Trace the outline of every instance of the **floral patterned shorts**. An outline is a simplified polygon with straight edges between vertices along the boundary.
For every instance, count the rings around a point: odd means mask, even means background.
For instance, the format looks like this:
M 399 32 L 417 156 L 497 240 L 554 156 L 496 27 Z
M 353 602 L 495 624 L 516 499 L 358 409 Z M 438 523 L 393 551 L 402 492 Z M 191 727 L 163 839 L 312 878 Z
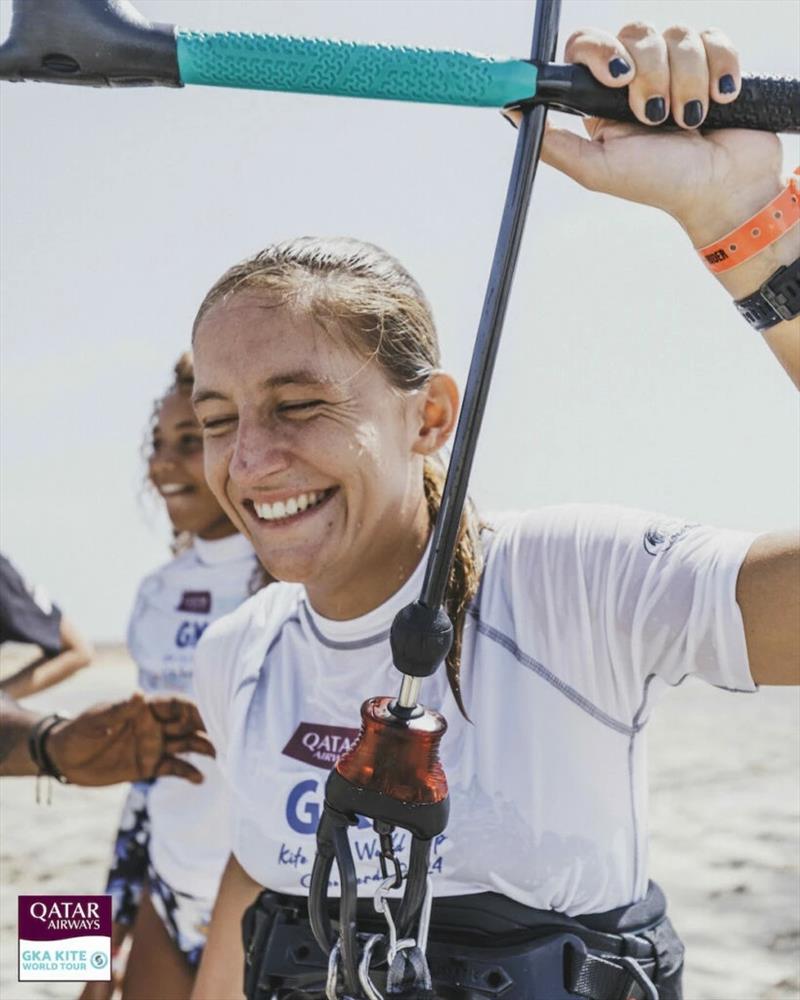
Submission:
M 214 902 L 175 890 L 159 876 L 151 864 L 149 854 L 150 822 L 147 805 L 150 782 L 140 782 L 132 785 L 124 807 L 119 830 L 115 843 L 113 865 L 107 880 L 106 893 L 112 896 L 112 915 L 115 923 L 130 927 L 134 925 L 144 890 L 148 890 L 154 907 L 171 938 L 192 968 L 198 967 L 206 940 Z

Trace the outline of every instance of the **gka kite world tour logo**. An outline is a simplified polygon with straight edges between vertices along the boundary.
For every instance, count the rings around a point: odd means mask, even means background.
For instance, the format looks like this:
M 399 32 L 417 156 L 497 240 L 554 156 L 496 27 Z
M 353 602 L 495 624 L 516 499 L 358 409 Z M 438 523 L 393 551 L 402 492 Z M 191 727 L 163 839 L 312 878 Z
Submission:
M 79 896 L 75 895 L 61 895 L 33 896 L 23 895 L 18 898 L 19 951 L 18 958 L 18 980 L 23 981 L 111 981 L 111 897 L 104 895 Z

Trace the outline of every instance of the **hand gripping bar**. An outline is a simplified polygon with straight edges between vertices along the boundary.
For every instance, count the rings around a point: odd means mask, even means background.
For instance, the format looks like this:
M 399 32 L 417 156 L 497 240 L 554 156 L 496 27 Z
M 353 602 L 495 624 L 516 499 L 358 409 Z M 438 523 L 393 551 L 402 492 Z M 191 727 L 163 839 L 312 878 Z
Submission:
M 577 114 L 634 121 L 627 102 L 627 88 L 609 89 L 597 82 L 585 67 L 479 55 L 471 53 L 265 34 L 192 32 L 146 20 L 128 0 L 14 0 L 11 32 L 0 50 L 0 79 L 15 81 L 29 80 L 93 86 L 179 86 L 190 84 L 444 104 L 497 107 L 523 103 L 546 104 Z M 800 132 L 800 80 L 746 76 L 739 98 L 729 105 L 712 104 L 703 128 L 749 128 L 780 132 Z M 675 125 L 670 118 L 661 128 Z

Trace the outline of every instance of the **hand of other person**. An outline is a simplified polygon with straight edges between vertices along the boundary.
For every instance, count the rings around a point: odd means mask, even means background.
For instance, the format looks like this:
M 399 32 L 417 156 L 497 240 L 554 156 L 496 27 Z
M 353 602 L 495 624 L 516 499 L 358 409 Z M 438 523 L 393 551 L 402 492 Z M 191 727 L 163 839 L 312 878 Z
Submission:
M 200 784 L 204 778 L 198 768 L 176 755 L 191 752 L 214 756 L 214 749 L 203 732 L 203 724 L 196 706 L 179 696 L 146 698 L 137 693 L 123 702 L 91 707 L 75 718 L 58 723 L 49 733 L 46 743 L 47 752 L 56 767 L 71 783 L 95 786 L 167 776 L 176 776 Z

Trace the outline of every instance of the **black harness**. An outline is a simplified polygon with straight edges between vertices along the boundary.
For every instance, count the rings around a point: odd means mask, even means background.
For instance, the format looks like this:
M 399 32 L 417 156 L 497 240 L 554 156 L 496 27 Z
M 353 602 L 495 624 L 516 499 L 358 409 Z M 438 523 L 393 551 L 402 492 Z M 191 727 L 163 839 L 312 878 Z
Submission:
M 387 982 L 386 963 L 376 962 L 371 979 L 382 993 L 397 1000 L 581 1000 L 680 1000 L 684 948 L 666 915 L 666 901 L 658 885 L 651 883 L 644 901 L 603 913 L 571 918 L 555 912 L 532 909 L 493 893 L 435 899 L 426 954 L 431 978 L 429 989 Z M 308 919 L 308 899 L 277 894 L 266 890 L 246 912 L 242 925 L 246 958 L 244 988 L 248 1000 L 325 1000 L 330 957 L 316 943 Z M 386 929 L 369 900 L 359 900 L 357 917 L 363 940 Z M 341 979 L 334 984 L 341 996 Z

